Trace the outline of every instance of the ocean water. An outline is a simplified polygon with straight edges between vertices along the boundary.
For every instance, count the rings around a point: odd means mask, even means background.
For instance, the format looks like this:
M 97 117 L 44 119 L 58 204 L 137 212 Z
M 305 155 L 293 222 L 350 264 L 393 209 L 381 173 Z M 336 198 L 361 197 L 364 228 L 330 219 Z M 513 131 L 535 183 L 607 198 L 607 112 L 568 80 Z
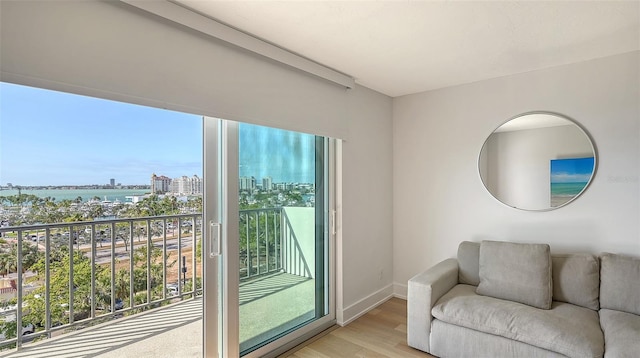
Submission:
M 580 193 L 584 189 L 588 182 L 577 182 L 575 183 L 551 183 L 551 196 L 574 196 Z
M 49 197 L 55 198 L 56 201 L 69 200 L 74 200 L 79 197 L 81 197 L 83 202 L 88 201 L 95 197 L 99 197 L 102 200 L 117 201 L 126 202 L 126 196 L 138 195 L 142 195 L 150 193 L 150 189 L 67 189 L 45 189 L 43 190 L 21 190 L 21 193 L 35 195 L 42 198 Z M 0 196 L 9 196 L 18 194 L 18 190 L 0 190 Z

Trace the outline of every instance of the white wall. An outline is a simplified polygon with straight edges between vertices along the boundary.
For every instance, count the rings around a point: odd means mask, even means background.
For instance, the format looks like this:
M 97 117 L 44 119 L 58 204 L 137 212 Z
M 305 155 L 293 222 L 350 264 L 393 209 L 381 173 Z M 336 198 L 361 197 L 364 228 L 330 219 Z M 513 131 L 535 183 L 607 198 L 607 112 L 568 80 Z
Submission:
M 342 146 L 342 197 L 340 201 L 340 249 L 343 259 L 337 264 L 342 270 L 340 279 L 338 316 L 346 322 L 391 294 L 392 274 L 392 175 L 391 98 L 360 86 L 350 90 L 264 59 L 163 20 L 159 20 L 121 3 L 98 1 L 31 1 L 11 2 L 1 1 L 0 6 L 0 79 L 4 81 L 211 116 L 273 126 L 346 139 Z
M 358 86 L 357 91 L 350 92 L 349 100 L 350 106 L 348 113 L 350 139 L 343 143 L 342 168 L 342 202 L 338 210 L 342 212 L 341 263 L 344 275 L 339 289 L 343 290 L 343 312 L 339 312 L 339 323 L 347 323 L 392 295 L 393 265 L 392 220 L 393 216 L 392 187 L 392 125 L 390 120 L 392 112 L 391 98 Z
M 598 253 L 604 251 L 640 255 L 639 169 L 640 75 L 640 57 L 638 52 L 601 59 L 396 98 L 393 102 L 394 272 L 395 293 L 405 296 L 407 279 L 445 258 L 455 257 L 458 244 L 464 240 L 479 241 L 485 239 L 549 243 L 553 252 L 585 252 Z M 487 136 L 504 121 L 519 114 L 532 111 L 549 111 L 565 115 L 579 122 L 590 133 L 598 152 L 598 170 L 588 190 L 575 201 L 560 209 L 544 212 L 528 212 L 507 207 L 492 197 L 483 186 L 478 173 L 478 155 Z

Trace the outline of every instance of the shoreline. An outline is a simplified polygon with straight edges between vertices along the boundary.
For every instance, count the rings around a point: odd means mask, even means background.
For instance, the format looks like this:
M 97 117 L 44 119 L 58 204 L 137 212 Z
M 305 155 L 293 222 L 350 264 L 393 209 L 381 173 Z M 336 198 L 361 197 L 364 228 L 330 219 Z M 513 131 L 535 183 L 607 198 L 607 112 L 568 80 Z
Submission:
M 34 195 L 41 198 L 51 197 L 55 199 L 57 202 L 65 200 L 74 200 L 81 196 L 83 202 L 87 202 L 97 197 L 101 200 L 115 201 L 116 200 L 123 202 L 125 202 L 127 196 L 141 196 L 151 194 L 150 189 L 117 189 L 119 188 L 105 189 L 101 188 L 97 189 L 21 189 L 20 194 Z M 0 197 L 6 197 L 16 195 L 18 195 L 18 190 L 16 189 L 9 190 L 3 189 L 0 193 Z

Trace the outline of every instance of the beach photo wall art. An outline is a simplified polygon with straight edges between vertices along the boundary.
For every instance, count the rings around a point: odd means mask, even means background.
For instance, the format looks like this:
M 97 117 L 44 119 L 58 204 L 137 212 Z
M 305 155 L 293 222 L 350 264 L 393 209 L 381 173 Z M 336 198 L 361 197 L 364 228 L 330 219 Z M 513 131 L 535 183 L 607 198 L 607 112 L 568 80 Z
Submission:
M 575 158 L 553 159 L 550 162 L 550 207 L 558 207 L 568 202 L 583 191 L 589 182 L 594 171 L 594 157 L 587 157 L 583 158 Z

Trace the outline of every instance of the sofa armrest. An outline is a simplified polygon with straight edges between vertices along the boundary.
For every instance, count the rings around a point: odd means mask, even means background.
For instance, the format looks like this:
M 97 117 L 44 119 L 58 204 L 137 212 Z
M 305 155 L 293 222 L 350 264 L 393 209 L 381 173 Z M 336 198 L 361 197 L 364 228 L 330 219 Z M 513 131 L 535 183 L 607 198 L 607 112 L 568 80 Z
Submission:
M 432 318 L 431 311 L 434 304 L 441 297 L 458 283 L 458 261 L 452 258 L 443 261 L 410 279 L 408 283 L 407 314 L 407 339 L 408 345 L 426 352 L 430 351 L 429 344 Z

